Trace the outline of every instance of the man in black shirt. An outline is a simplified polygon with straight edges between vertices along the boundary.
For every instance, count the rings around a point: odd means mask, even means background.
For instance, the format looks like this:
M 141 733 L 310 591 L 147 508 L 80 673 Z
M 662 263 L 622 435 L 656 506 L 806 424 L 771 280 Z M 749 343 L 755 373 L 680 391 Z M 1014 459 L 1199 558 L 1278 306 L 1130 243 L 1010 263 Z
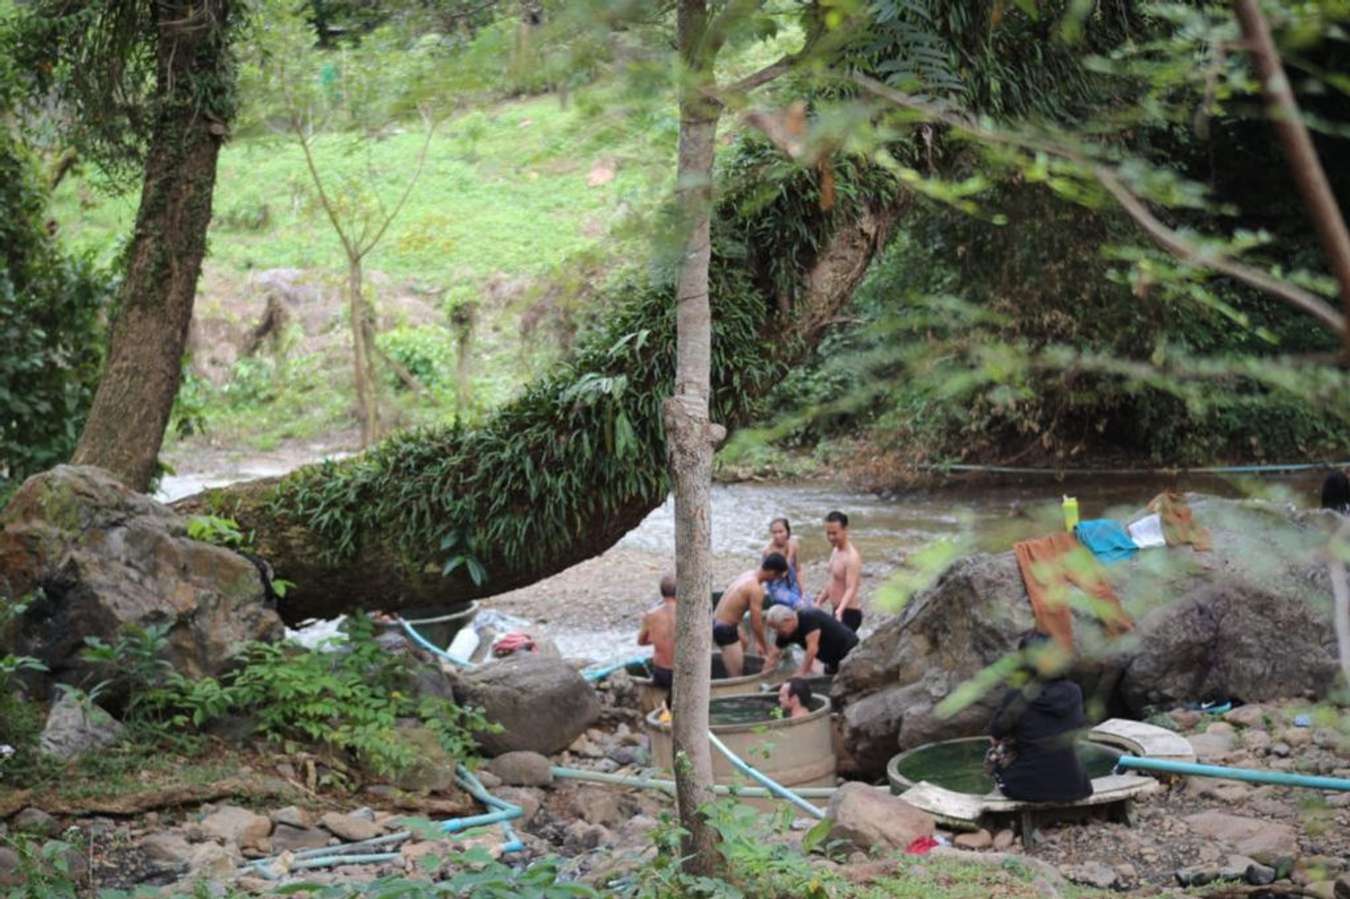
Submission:
M 828 612 L 817 608 L 794 610 L 784 605 L 774 605 L 766 614 L 766 623 L 777 633 L 777 647 L 782 648 L 793 642 L 805 649 L 805 657 L 798 676 L 811 675 L 814 661 L 818 658 L 824 665 L 826 674 L 835 674 L 841 661 L 859 642 L 857 635 Z

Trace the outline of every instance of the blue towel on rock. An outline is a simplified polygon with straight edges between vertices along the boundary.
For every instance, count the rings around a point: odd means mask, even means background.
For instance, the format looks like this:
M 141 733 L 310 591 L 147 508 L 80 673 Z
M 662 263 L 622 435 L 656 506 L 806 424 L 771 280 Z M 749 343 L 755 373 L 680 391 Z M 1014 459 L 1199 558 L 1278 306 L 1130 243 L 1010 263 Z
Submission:
M 1113 564 L 1130 558 L 1139 551 L 1125 527 L 1118 521 L 1107 519 L 1097 519 L 1080 522 L 1075 528 L 1075 536 L 1086 547 L 1104 564 Z

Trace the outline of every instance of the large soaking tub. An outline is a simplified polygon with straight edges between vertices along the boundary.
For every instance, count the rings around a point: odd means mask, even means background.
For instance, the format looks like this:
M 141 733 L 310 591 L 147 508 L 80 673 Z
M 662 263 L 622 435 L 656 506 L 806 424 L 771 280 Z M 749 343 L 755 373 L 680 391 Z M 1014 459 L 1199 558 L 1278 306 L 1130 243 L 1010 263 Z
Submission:
M 711 730 L 730 750 L 771 779 L 786 787 L 831 787 L 835 785 L 836 758 L 833 750 L 830 700 L 823 695 L 814 697 L 812 712 L 796 719 L 774 717 L 773 711 L 778 707 L 776 695 L 762 693 L 741 693 L 714 698 L 709 707 Z M 673 770 L 673 746 L 669 722 L 661 722 L 662 712 L 656 709 L 646 717 L 654 763 L 668 770 Z M 710 747 L 715 781 L 720 784 L 753 785 L 716 749 Z
M 782 666 L 764 671 L 764 658 L 758 655 L 746 654 L 744 658 L 744 672 L 740 677 L 728 678 L 720 652 L 714 650 L 711 655 L 711 698 L 715 699 L 723 696 L 756 691 L 765 682 L 781 679 Z M 641 711 L 645 714 L 660 707 L 667 697 L 667 691 L 653 683 L 649 663 L 645 661 L 631 664 L 625 669 L 639 687 L 639 702 Z

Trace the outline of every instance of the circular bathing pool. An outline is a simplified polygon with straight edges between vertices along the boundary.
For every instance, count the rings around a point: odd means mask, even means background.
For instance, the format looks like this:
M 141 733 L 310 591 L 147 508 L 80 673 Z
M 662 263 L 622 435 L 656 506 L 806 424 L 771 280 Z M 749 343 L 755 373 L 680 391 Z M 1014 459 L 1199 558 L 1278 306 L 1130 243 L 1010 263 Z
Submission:
M 971 737 L 926 744 L 893 757 L 888 764 L 887 773 L 893 792 L 900 792 L 922 781 L 960 793 L 983 795 L 996 789 L 992 777 L 984 771 L 983 760 L 990 741 L 984 737 Z M 1121 752 L 1106 745 L 1088 740 L 1080 740 L 1075 748 L 1090 778 L 1104 777 L 1112 773 Z

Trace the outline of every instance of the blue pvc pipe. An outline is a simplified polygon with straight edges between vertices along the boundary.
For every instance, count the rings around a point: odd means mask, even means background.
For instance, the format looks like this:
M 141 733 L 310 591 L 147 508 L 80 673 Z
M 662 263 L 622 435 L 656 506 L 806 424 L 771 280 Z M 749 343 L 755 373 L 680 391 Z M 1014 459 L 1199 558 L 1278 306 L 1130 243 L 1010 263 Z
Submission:
M 446 660 L 459 667 L 469 669 L 477 667 L 473 662 L 460 658 L 434 645 L 424 637 L 405 619 L 399 616 L 398 621 L 405 633 L 417 644 L 438 657 Z
M 1257 783 L 1338 791 L 1350 791 L 1350 779 L 1254 769 L 1228 767 L 1122 755 L 1117 762 L 1117 770 L 1142 770 L 1235 780 Z
M 500 823 L 506 842 L 499 848 L 502 854 L 522 851 L 525 847 L 509 821 L 522 815 L 521 808 L 491 795 L 476 777 L 461 763 L 457 768 L 456 779 L 472 796 L 493 810 L 487 813 L 442 821 L 439 826 L 445 833 L 457 833 L 474 827 Z M 357 853 L 352 850 L 370 848 L 390 843 L 401 842 L 413 836 L 409 830 L 395 833 L 341 846 L 315 848 L 296 853 L 289 869 L 294 870 L 325 867 L 344 864 L 382 863 L 399 859 L 400 853 Z M 278 859 L 274 857 L 252 861 L 246 865 L 267 879 L 277 879 L 278 875 L 269 866 Z
M 649 660 L 650 656 L 646 654 L 639 654 L 625 660 L 606 665 L 587 669 L 582 672 L 583 677 L 588 681 L 595 682 L 603 679 L 611 674 L 632 664 L 645 662 Z
M 721 741 L 716 735 L 709 731 L 708 736 L 711 744 L 721 752 L 735 768 L 759 783 L 776 795 L 791 802 L 798 807 L 817 818 L 822 820 L 825 816 L 825 812 L 801 798 L 786 788 L 778 784 L 742 760 Z

